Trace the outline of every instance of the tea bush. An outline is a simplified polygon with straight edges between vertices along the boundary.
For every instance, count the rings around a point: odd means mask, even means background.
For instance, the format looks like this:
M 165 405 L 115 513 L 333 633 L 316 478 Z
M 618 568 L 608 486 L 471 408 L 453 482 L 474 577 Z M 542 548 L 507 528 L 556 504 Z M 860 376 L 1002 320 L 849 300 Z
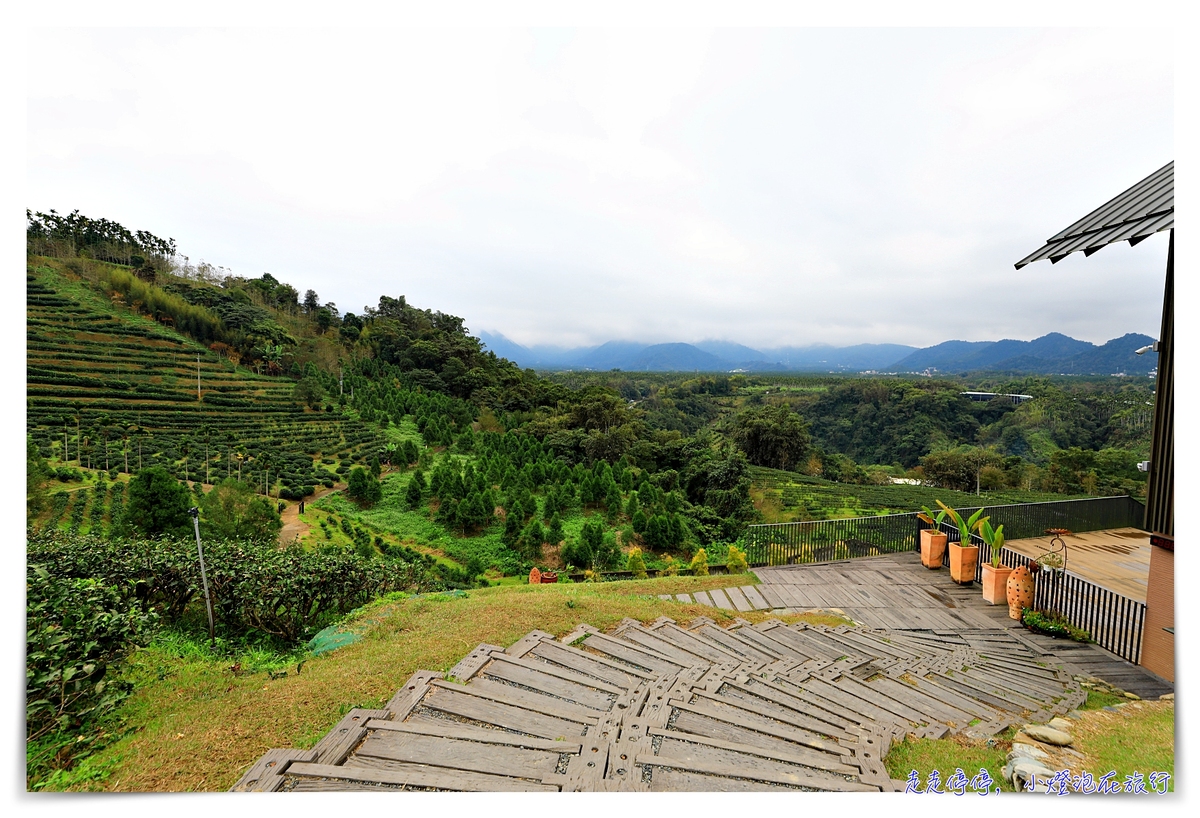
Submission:
M 71 730 L 111 712 L 128 694 L 130 685 L 115 678 L 113 671 L 135 645 L 145 645 L 159 617 L 100 580 L 57 576 L 46 567 L 31 560 L 27 570 L 26 735 L 31 741 L 56 731 Z
M 422 592 L 442 589 L 444 583 L 428 563 L 400 558 L 370 559 L 342 549 L 331 553 L 307 551 L 299 547 L 281 549 L 269 543 L 215 541 L 205 544 L 205 560 L 217 627 L 225 635 L 238 636 L 255 630 L 290 644 L 310 635 L 339 617 L 381 595 L 395 591 Z M 50 566 L 57 578 L 68 579 L 94 579 L 114 589 L 123 600 L 136 604 L 142 612 L 154 612 L 170 623 L 203 622 L 204 613 L 203 593 L 194 539 L 122 540 L 49 532 L 29 536 L 29 563 Z

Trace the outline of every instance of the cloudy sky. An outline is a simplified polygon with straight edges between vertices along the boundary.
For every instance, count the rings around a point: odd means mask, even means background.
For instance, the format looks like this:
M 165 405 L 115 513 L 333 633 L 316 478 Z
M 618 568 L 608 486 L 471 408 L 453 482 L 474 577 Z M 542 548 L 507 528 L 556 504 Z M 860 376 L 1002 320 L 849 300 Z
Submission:
M 1170 35 L 1150 29 L 548 29 L 444 28 L 305 30 L 249 29 L 35 30 L 28 52 L 57 54 L 28 73 L 27 207 L 98 215 L 175 239 L 183 253 L 252 277 L 266 271 L 355 313 L 384 293 L 464 317 L 470 330 L 500 332 L 523 344 L 579 345 L 626 338 L 651 342 L 726 339 L 762 347 L 814 343 L 890 342 L 927 345 L 950 339 L 1032 338 L 1055 330 L 1098 343 L 1131 331 L 1157 335 L 1167 236 L 1014 271 L 1013 264 L 1054 233 L 1174 158 L 1174 67 Z

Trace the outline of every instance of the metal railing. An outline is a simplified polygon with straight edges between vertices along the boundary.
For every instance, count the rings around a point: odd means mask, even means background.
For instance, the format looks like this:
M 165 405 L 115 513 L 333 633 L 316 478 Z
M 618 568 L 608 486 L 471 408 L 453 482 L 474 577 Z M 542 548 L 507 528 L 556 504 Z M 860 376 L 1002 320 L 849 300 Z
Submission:
M 1066 529 L 1074 533 L 1128 527 L 1141 528 L 1144 520 L 1145 509 L 1143 504 L 1128 496 L 1118 496 L 983 507 L 993 527 L 1004 525 L 1005 538 L 1011 540 L 1043 536 L 1048 529 Z M 980 507 L 957 509 L 966 518 L 975 513 Z
M 1051 570 L 1035 572 L 1034 609 L 1060 616 L 1074 626 L 1085 630 L 1096 644 L 1135 664 L 1139 662 L 1147 604 L 1111 591 L 1067 571 Z
M 914 513 L 856 518 L 749 526 L 745 534 L 747 561 L 752 566 L 766 566 L 820 562 L 912 550 L 917 543 L 918 519 Z
M 745 532 L 748 562 L 753 566 L 798 564 L 898 552 L 918 548 L 920 530 L 926 527 L 914 513 L 844 519 L 751 525 Z M 1144 515 L 1143 505 L 1129 496 L 1121 496 L 985 507 L 993 525 L 1004 524 L 1007 539 L 1042 536 L 1048 528 L 1064 528 L 1074 532 L 1141 526 Z M 954 542 L 958 539 L 957 528 L 942 525 Z M 958 510 L 967 518 L 975 512 L 976 507 Z
M 1001 548 L 1000 565 L 1012 568 L 1024 565 L 1029 567 L 1034 579 L 1033 609 L 1061 617 L 1074 626 L 1088 632 L 1092 641 L 1101 647 L 1135 664 L 1139 662 L 1144 626 L 1146 604 L 1110 590 L 1070 572 L 1059 569 L 1043 570 L 1033 558 L 1007 548 Z M 974 581 L 981 582 L 983 567 L 992 560 L 992 548 L 975 534 L 970 541 L 980 548 Z M 944 523 L 941 529 L 958 540 L 957 529 Z M 943 558 L 943 565 L 949 565 L 949 551 Z M 1110 526 L 1118 529 L 1126 525 Z
M 919 549 L 919 531 L 929 526 L 914 513 L 870 517 L 749 526 L 745 538 L 748 563 L 754 567 L 821 562 Z M 1135 664 L 1140 660 L 1146 604 L 1099 586 L 1068 571 L 1040 571 L 1031 558 L 1004 547 L 999 560 L 1003 566 L 1030 565 L 1035 574 L 1035 609 L 1060 615 L 1074 626 L 1087 631 L 1094 643 Z M 1058 528 L 1079 532 L 1142 526 L 1145 506 L 1128 496 L 985 507 L 993 526 L 1004 524 L 1006 539 L 1020 539 L 1043 536 L 1047 529 Z M 976 534 L 971 535 L 971 543 L 980 547 L 975 578 L 979 582 L 984 564 L 991 561 L 991 548 Z M 959 530 L 945 521 L 940 527 L 953 543 L 959 540 Z M 976 512 L 977 507 L 958 510 L 965 518 Z M 948 564 L 948 551 L 942 562 Z

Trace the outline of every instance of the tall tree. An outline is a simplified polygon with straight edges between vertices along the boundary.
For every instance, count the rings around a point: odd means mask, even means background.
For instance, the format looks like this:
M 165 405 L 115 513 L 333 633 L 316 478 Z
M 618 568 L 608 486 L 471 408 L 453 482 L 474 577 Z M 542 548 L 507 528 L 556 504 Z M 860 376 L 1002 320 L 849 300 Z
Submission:
M 139 471 L 129 483 L 128 518 L 141 533 L 154 537 L 163 535 L 185 537 L 193 531 L 188 510 L 191 505 L 191 493 L 162 466 L 151 466 Z
M 756 465 L 785 470 L 792 469 L 805 462 L 810 446 L 808 426 L 804 419 L 785 405 L 764 405 L 748 407 L 736 417 L 732 432 L 733 439 L 746 455 L 748 460 Z
M 278 512 L 269 500 L 257 495 L 247 484 L 227 478 L 205 494 L 200 505 L 206 537 L 239 540 L 272 541 L 277 537 L 283 525 Z

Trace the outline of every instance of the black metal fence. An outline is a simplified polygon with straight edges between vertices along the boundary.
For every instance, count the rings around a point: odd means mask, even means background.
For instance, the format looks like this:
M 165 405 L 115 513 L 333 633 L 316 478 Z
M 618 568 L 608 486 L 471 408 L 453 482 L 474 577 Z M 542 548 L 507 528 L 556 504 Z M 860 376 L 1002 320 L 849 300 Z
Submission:
M 819 562 L 912 550 L 916 544 L 918 519 L 915 513 L 779 524 L 751 525 L 745 533 L 747 560 L 751 566 L 765 566 Z
M 1096 644 L 1135 664 L 1139 663 L 1145 616 L 1146 604 L 1106 589 L 1069 572 L 1060 570 L 1035 571 L 1034 609 L 1061 616 L 1073 625 L 1086 631 Z
M 750 526 L 745 535 L 747 559 L 752 567 L 811 563 L 919 549 L 919 530 L 929 527 L 914 513 L 848 519 Z M 1140 657 L 1146 605 L 1063 570 L 1041 571 L 1029 557 L 1006 548 L 1001 550 L 1000 564 L 1010 567 L 1030 565 L 1035 575 L 1035 609 L 1060 615 L 1077 628 L 1086 629 L 1095 643 L 1136 665 Z M 1078 532 L 1142 526 L 1145 506 L 1128 496 L 985 507 L 993 527 L 1003 524 L 1006 539 L 1038 537 L 1055 528 Z M 991 548 L 976 534 L 971 535 L 971 543 L 980 547 L 975 579 L 980 581 L 983 565 L 992 561 Z M 945 521 L 940 526 L 952 542 L 960 540 L 959 530 Z M 979 507 L 958 510 L 966 519 Z M 948 552 L 942 564 L 948 564 Z
M 1144 520 L 1145 509 L 1143 504 L 1128 496 L 1119 496 L 983 507 L 993 527 L 1004 525 L 1005 538 L 1011 540 L 1042 536 L 1049 529 L 1065 529 L 1075 533 L 1129 527 L 1141 528 Z M 976 512 L 980 507 L 957 509 L 965 519 Z
M 745 536 L 748 563 L 753 566 L 799 564 L 899 552 L 918 548 L 918 531 L 927 526 L 913 513 L 845 519 L 753 525 L 748 527 Z M 1004 524 L 1007 539 L 1041 536 L 1050 528 L 1064 528 L 1074 532 L 1141 526 L 1145 514 L 1142 504 L 1126 496 L 985 507 L 993 526 Z M 952 541 L 958 541 L 957 528 L 943 524 Z M 974 513 L 977 507 L 959 510 L 965 518 Z

